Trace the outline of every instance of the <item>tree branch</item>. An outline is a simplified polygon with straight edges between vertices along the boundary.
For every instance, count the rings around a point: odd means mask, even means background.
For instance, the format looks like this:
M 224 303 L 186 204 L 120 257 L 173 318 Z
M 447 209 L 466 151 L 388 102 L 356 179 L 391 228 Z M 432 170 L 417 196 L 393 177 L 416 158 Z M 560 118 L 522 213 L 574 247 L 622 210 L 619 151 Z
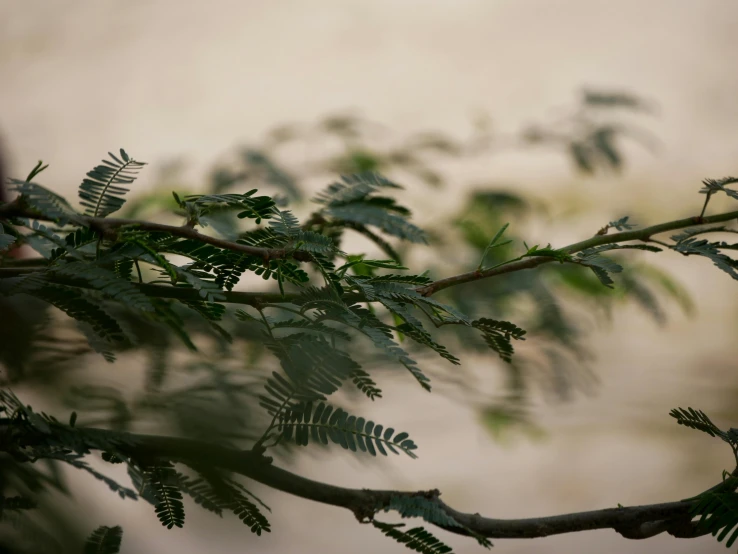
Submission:
M 609 235 L 596 235 L 590 238 L 559 249 L 568 254 L 573 254 L 597 246 L 637 240 L 647 242 L 653 235 L 697 225 L 725 222 L 738 218 L 738 211 L 734 211 L 707 217 L 691 217 L 655 225 L 638 230 L 625 231 Z M 417 289 L 419 293 L 425 296 L 430 296 L 443 289 L 508 273 L 534 268 L 544 264 L 552 262 L 556 260 L 550 257 L 536 256 L 490 269 L 473 271 L 439 280 Z
M 289 250 L 253 247 L 205 235 L 190 227 L 182 226 L 172 226 L 135 220 L 99 218 L 79 216 L 84 224 L 105 233 L 124 226 L 133 226 L 141 230 L 169 232 L 174 235 L 197 240 L 222 248 L 259 256 L 266 260 L 291 257 L 301 261 L 310 261 L 310 253 Z M 633 241 L 649 242 L 653 235 L 699 225 L 725 222 L 738 219 L 738 210 L 706 217 L 695 216 L 655 225 L 638 230 L 631 230 L 608 235 L 596 235 L 588 239 L 560 248 L 563 253 L 572 254 L 598 246 Z M 453 286 L 537 267 L 555 261 L 553 257 L 533 256 L 528 258 L 485 270 L 477 270 L 438 280 L 416 289 L 418 293 L 426 297 Z M 272 293 L 226 292 L 224 303 L 248 304 L 288 302 L 296 295 Z M 185 300 L 199 300 L 197 290 L 145 284 L 140 286 L 147 295 Z M 16 207 L 11 209 L 16 201 L 0 206 L 0 217 L 38 217 L 40 216 Z M 0 278 L 15 276 L 29 272 L 29 268 L 14 268 L 0 268 Z M 362 295 L 351 293 L 343 297 L 345 301 L 362 302 L 367 300 Z
M 74 434 L 76 446 L 82 441 L 91 450 L 100 450 L 99 442 L 115 445 L 119 453 L 129 457 L 134 461 L 151 463 L 165 461 L 181 462 L 194 467 L 213 467 L 239 474 L 272 488 L 302 498 L 350 510 L 360 522 L 366 522 L 397 498 L 421 496 L 433 503 L 462 526 L 436 525 L 450 532 L 466 536 L 480 535 L 489 538 L 536 538 L 568 533 L 611 528 L 629 539 L 644 539 L 666 531 L 681 537 L 697 537 L 688 514 L 693 502 L 684 501 L 638 506 L 613 508 L 543 517 L 520 519 L 495 519 L 456 510 L 442 501 L 438 490 L 424 491 L 406 491 L 345 488 L 309 479 L 273 465 L 271 458 L 250 450 L 241 450 L 194 439 L 126 433 L 92 428 L 73 428 L 54 422 L 54 433 Z M 0 423 L 0 450 L 18 455 L 20 448 L 45 443 L 47 436 L 33 427 L 4 418 Z
M 175 226 L 130 219 L 92 217 L 75 214 L 74 221 L 79 224 L 90 228 L 107 237 L 111 236 L 115 230 L 125 227 L 133 228 L 144 231 L 165 232 L 175 236 L 197 240 L 224 249 L 260 257 L 264 260 L 291 258 L 301 261 L 309 261 L 313 258 L 309 253 L 287 249 L 274 249 L 251 246 L 206 235 L 189 226 Z M 23 207 L 17 200 L 0 206 L 0 219 L 19 218 L 25 218 L 49 221 L 54 219 Z

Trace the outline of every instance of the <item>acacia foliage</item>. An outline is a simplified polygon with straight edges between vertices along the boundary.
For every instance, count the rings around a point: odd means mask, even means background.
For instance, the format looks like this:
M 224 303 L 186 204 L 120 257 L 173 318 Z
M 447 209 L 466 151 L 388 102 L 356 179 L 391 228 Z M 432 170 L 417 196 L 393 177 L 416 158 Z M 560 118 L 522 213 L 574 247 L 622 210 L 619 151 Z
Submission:
M 312 445 L 335 445 L 359 455 L 402 454 L 415 458 L 418 447 L 408 432 L 375 421 L 340 404 L 339 392 L 353 391 L 372 400 L 381 399 L 380 372 L 403 370 L 424 390 L 432 390 L 428 353 L 453 367 L 462 361 L 441 340 L 484 346 L 514 373 L 516 366 L 515 345 L 527 338 L 554 340 L 563 351 L 579 352 L 577 329 L 556 302 L 552 283 L 567 284 L 594 297 L 584 271 L 604 290 L 620 285 L 654 312 L 655 298 L 631 276 L 616 282 L 625 265 L 609 256 L 614 250 L 635 249 L 657 252 L 666 247 L 682 254 L 704 256 L 735 279 L 737 263 L 724 252 L 736 249 L 736 244 L 697 237 L 707 233 L 732 231 L 722 226 L 690 226 L 656 246 L 628 241 L 649 240 L 651 236 L 627 235 L 620 241 L 594 243 L 577 249 L 525 244 L 506 236 L 508 223 L 486 234 L 471 213 L 458 226 L 481 255 L 476 274 L 527 263 L 557 262 L 554 281 L 534 275 L 518 281 L 516 289 L 490 287 L 484 292 L 493 299 L 527 293 L 537 300 L 536 325 L 529 334 L 521 324 L 505 319 L 503 306 L 478 314 L 480 291 L 436 297 L 429 272 L 413 273 L 406 268 L 396 242 L 425 243 L 432 240 L 393 195 L 401 186 L 373 170 L 342 175 L 315 197 L 316 210 L 302 221 L 275 196 L 217 191 L 203 195 L 172 194 L 182 226 L 111 217 L 126 206 L 126 194 L 143 165 L 122 150 L 92 170 L 80 186 L 81 210 L 35 181 L 42 168 L 40 163 L 25 180 L 12 181 L 19 197 L 0 207 L 0 251 L 26 244 L 40 255 L 30 264 L 17 264 L 4 257 L 0 272 L 0 291 L 5 301 L 23 300 L 43 314 L 45 305 L 57 308 L 77 324 L 89 346 L 109 362 L 134 347 L 150 355 L 145 401 L 132 408 L 117 389 L 89 386 L 73 390 L 68 401 L 83 414 L 98 414 L 113 433 L 78 426 L 76 410 L 66 424 L 26 406 L 9 390 L 0 391 L 4 425 L 15 433 L 6 445 L 8 474 L 25 475 L 24 487 L 9 485 L 3 490 L 2 513 L 23 513 L 35 508 L 31 493 L 45 478 L 26 464 L 39 459 L 68 464 L 94 476 L 123 498 L 144 499 L 166 529 L 181 528 L 185 524 L 184 494 L 214 514 L 234 513 L 255 535 L 271 531 L 266 504 L 233 476 L 215 468 L 154 455 L 141 456 L 135 440 L 124 432 L 141 411 L 165 407 L 194 436 L 246 442 L 256 454 Z M 422 498 L 396 497 L 388 504 L 375 506 L 369 518 L 382 533 L 419 552 L 450 552 L 450 548 L 423 528 L 401 531 L 401 526 L 378 521 L 373 515 L 390 510 L 448 528 L 458 528 L 488 547 L 488 541 Z M 733 486 L 698 497 L 694 512 L 721 541 L 736 524 Z M 268 369 L 245 380 L 207 359 L 217 352 L 224 358 L 240 340 L 258 344 Z M 167 390 L 168 354 L 179 347 L 198 353 L 206 335 L 210 350 L 190 365 L 193 372 L 208 378 L 182 391 Z M 735 447 L 734 431 L 722 432 L 701 411 L 674 411 L 678 422 L 718 437 Z M 121 546 L 122 529 L 102 526 L 89 536 L 84 552 L 115 553 Z M 133 487 L 125 487 L 96 470 L 83 459 L 98 450 L 106 463 L 126 465 Z M 384 258 L 342 251 L 343 235 L 354 231 L 371 240 Z M 706 198 L 721 192 L 734 198 L 733 178 L 704 181 Z M 255 276 L 274 283 L 276 289 L 267 293 L 238 291 Z M 238 410 L 221 423 L 222 415 L 204 400 L 213 394 Z M 625 233 L 637 228 L 625 217 L 606 225 L 597 235 L 605 238 L 610 227 Z M 73 362 L 78 353 L 52 347 L 47 347 L 57 363 Z M 44 325 L 28 325 L 29 339 L 43 351 Z M 513 202 L 515 198 L 478 194 L 470 212 L 487 202 Z M 12 360 L 19 375 L 34 363 L 30 356 Z M 271 178 L 288 179 L 272 166 Z M 250 161 L 267 164 L 267 158 L 252 155 Z M 207 227 L 216 231 L 208 236 L 195 229 Z M 258 397 L 258 408 L 243 398 Z

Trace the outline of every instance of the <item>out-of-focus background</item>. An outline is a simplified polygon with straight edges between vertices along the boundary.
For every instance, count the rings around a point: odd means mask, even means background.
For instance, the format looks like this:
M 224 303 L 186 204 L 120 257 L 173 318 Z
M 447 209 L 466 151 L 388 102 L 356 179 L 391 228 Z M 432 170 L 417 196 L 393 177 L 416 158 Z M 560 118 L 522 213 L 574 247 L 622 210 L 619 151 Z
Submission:
M 735 33 L 738 5 L 718 0 L 590 1 L 389 0 L 248 1 L 230 2 L 9 0 L 0 4 L 0 130 L 13 175 L 22 178 L 40 157 L 51 166 L 40 181 L 58 192 L 71 196 L 85 172 L 107 152 L 122 147 L 148 163 L 138 190 L 145 190 L 178 161 L 177 180 L 195 191 L 212 166 L 239 145 L 255 143 L 277 124 L 314 121 L 336 111 L 358 113 L 375 123 L 375 144 L 429 128 L 462 138 L 484 114 L 495 133 L 512 135 L 538 121 L 554 119 L 588 87 L 628 91 L 648 100 L 655 109 L 638 117 L 637 123 L 657 140 L 652 148 L 625 141 L 626 165 L 622 171 L 587 175 L 573 168 L 570 158 L 554 150 L 509 147 L 463 161 L 443 161 L 447 186 L 436 188 L 408 179 L 408 200 L 420 225 L 429 225 L 463 203 L 470 185 L 502 186 L 546 203 L 548 211 L 517 231 L 529 241 L 561 245 L 589 236 L 607 222 L 628 214 L 644 225 L 697 213 L 701 206 L 700 179 L 738 173 L 738 81 Z M 391 459 L 364 466 L 348 455 L 308 456 L 294 465 L 299 473 L 336 484 L 380 488 L 440 488 L 444 500 L 460 509 L 500 518 L 524 517 L 681 499 L 711 486 L 732 461 L 729 451 L 705 437 L 678 427 L 667 414 L 672 407 L 692 405 L 709 412 L 720 426 L 736 426 L 737 293 L 731 278 L 705 261 L 665 254 L 653 261 L 685 285 L 698 309 L 690 319 L 675 307 L 662 328 L 634 307 L 623 308 L 589 335 L 596 384 L 565 399 L 535 397 L 531 414 L 541 434 L 514 433 L 496 440 L 474 412 L 452 396 L 389 388 L 381 406 L 383 418 L 412 433 L 421 450 L 420 460 Z M 234 518 L 221 520 L 191 507 L 185 529 L 166 531 L 144 503 L 126 503 L 91 481 L 88 495 L 74 504 L 93 527 L 120 524 L 125 529 L 123 552 L 238 552 L 256 547 L 262 552 L 402 552 L 402 547 L 355 522 L 350 513 L 267 491 L 274 532 L 256 539 Z M 725 548 L 710 537 L 685 542 L 665 536 L 636 543 L 607 530 L 524 542 L 494 541 L 503 552 L 722 552 Z M 474 543 L 440 533 L 460 552 L 480 551 Z M 100 368 L 120 383 L 130 368 L 117 365 Z M 481 375 L 490 359 L 471 355 L 466 361 Z

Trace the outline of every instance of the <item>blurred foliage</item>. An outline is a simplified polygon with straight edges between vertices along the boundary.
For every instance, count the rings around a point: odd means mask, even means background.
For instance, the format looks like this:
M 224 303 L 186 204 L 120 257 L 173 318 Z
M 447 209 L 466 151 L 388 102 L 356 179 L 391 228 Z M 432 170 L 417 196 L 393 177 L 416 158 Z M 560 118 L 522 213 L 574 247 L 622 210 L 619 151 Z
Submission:
M 271 131 L 261 144 L 238 150 L 232 160 L 215 167 L 203 189 L 194 194 L 169 174 L 159 186 L 124 203 L 123 196 L 143 165 L 122 152 L 94 168 L 79 188 L 88 217 L 103 217 L 119 209 L 121 217 L 152 220 L 171 212 L 184 219 L 186 228 L 207 227 L 223 238 L 247 247 L 299 254 L 296 260 L 237 252 L 153 229 L 81 226 L 71 233 L 66 225 L 81 221 L 68 202 L 33 182 L 42 165 L 14 186 L 31 208 L 55 223 L 16 219 L 17 228 L 0 229 L 0 250 L 25 242 L 43 257 L 32 259 L 1 258 L 0 267 L 17 272 L 0 283 L 2 385 L 32 388 L 42 403 L 73 410 L 80 424 L 123 432 L 151 422 L 170 434 L 237 445 L 281 446 L 277 454 L 288 459 L 298 445 L 335 443 L 355 451 L 412 453 L 416 445 L 406 435 L 348 414 L 345 407 L 359 396 L 376 399 L 399 363 L 428 391 L 431 376 L 450 390 L 456 386 L 497 439 L 522 431 L 535 438 L 543 432 L 528 409 L 539 390 L 563 398 L 592 383 L 591 353 L 587 347 L 591 318 L 606 316 L 625 301 L 634 302 L 660 323 L 665 319 L 664 301 L 677 303 L 689 314 L 693 304 L 674 278 L 641 261 L 624 260 L 625 272 L 581 257 L 571 264 L 554 264 L 446 289 L 433 300 L 414 291 L 434 278 L 470 269 L 435 263 L 423 275 L 402 274 L 417 245 L 428 242 L 441 260 L 458 260 L 460 250 L 479 260 L 479 270 L 518 260 L 522 242 L 513 224 L 540 214 L 541 205 L 513 191 L 479 188 L 471 190 L 458 213 L 442 212 L 429 234 L 410 221 L 411 212 L 392 197 L 398 176 L 408 175 L 428 187 L 445 188 L 449 182 L 440 167 L 444 159 L 463 160 L 511 147 L 555 148 L 567 154 L 576 172 L 622 171 L 625 163 L 619 140 L 628 136 L 651 146 L 651 138 L 631 124 L 623 123 L 618 113 L 649 111 L 648 104 L 631 95 L 585 91 L 569 115 L 525 129 L 516 137 L 495 135 L 488 121 L 480 120 L 467 140 L 459 140 L 439 132 L 414 133 L 393 146 L 379 127 L 351 114 L 332 115 L 312 125 L 287 125 Z M 150 484 L 160 520 L 166 527 L 182 526 L 180 489 L 214 510 L 233 510 L 254 532 L 269 531 L 265 518 L 235 481 L 214 486 L 214 476 L 184 477 L 168 466 L 147 468 L 129 460 L 134 479 Z M 490 352 L 505 385 L 491 397 L 468 386 L 472 375 L 454 367 L 453 376 L 440 363 L 459 363 L 452 349 L 480 355 Z M 50 484 L 63 491 L 62 482 L 4 457 L 3 494 L 39 502 L 36 494 Z M 118 386 L 83 369 L 94 350 L 110 362 L 117 357 L 142 365 L 142 387 Z M 278 288 L 243 310 L 222 304 L 224 293 L 264 290 L 255 275 Z M 685 236 L 677 242 L 683 253 L 704 255 L 731 269 L 714 245 Z M 98 529 L 88 540 L 90 547 L 115 553 L 121 537 L 115 527 Z M 306 182 L 338 173 L 344 175 L 306 205 Z M 370 241 L 372 250 L 364 254 L 342 252 L 344 236 L 353 232 Z M 40 426 L 38 414 L 7 397 L 4 408 Z M 322 404 L 345 381 L 354 385 L 333 407 Z M 341 300 L 343 294 L 358 294 L 377 302 L 364 308 Z M 724 180 L 705 182 L 707 198 L 732 182 Z M 417 540 L 389 526 L 381 530 L 402 543 Z M 369 340 L 351 343 L 350 356 L 336 346 L 358 334 Z M 559 255 L 553 249 L 526 246 L 529 255 Z M 309 147 L 315 157 L 296 164 L 294 153 Z M 522 340 L 529 339 L 513 358 L 512 340 Z M 78 465 L 77 458 L 56 453 L 57 459 Z M 94 290 L 80 293 L 79 281 L 87 281 Z M 149 297 L 130 284 L 145 282 Z M 626 217 L 608 226 L 627 229 Z M 426 329 L 416 316 L 426 317 L 433 325 Z M 314 279 L 323 280 L 322 289 L 308 286 Z M 74 319 L 61 318 L 51 304 Z M 155 297 L 166 283 L 171 292 Z M 300 220 L 286 205 L 304 213 Z

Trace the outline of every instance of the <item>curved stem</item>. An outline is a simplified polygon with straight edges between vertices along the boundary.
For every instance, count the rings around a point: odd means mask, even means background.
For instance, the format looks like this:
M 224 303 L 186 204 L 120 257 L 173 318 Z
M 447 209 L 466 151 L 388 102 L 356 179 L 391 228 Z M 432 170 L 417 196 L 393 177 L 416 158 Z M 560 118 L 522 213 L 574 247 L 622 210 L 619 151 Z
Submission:
M 646 242 L 653 235 L 697 225 L 724 222 L 738 219 L 738 211 L 734 211 L 707 217 L 691 217 L 655 225 L 638 230 L 633 230 L 607 235 L 597 235 L 593 237 L 567 246 L 560 249 L 563 253 L 571 254 L 597 246 L 637 240 Z M 429 296 L 447 288 L 504 274 L 537 267 L 556 260 L 549 257 L 534 257 L 481 271 L 473 271 L 439 280 L 417 289 L 419 293 L 425 296 Z
M 689 511 L 693 504 L 691 500 L 639 506 L 612 508 L 551 516 L 519 519 L 499 519 L 485 517 L 477 513 L 461 512 L 443 502 L 438 491 L 412 491 L 357 489 L 341 487 L 309 479 L 273 465 L 271 458 L 263 456 L 258 450 L 240 450 L 200 440 L 162 436 L 132 434 L 91 428 L 72 428 L 59 424 L 55 424 L 68 433 L 75 433 L 82 442 L 86 436 L 96 438 L 87 444 L 89 449 L 101 449 L 95 443 L 114 444 L 121 453 L 133 459 L 154 459 L 185 463 L 189 465 L 215 467 L 248 477 L 271 488 L 302 498 L 351 510 L 360 521 L 366 521 L 398 497 L 422 496 L 435 504 L 463 527 L 438 526 L 448 531 L 468 537 L 471 533 L 489 538 L 535 538 L 568 533 L 610 528 L 631 539 L 644 539 L 666 531 L 678 536 L 695 536 L 689 525 Z M 6 419 L 0 422 L 0 450 L 12 450 L 14 444 L 43 443 L 46 437 L 39 431 Z

